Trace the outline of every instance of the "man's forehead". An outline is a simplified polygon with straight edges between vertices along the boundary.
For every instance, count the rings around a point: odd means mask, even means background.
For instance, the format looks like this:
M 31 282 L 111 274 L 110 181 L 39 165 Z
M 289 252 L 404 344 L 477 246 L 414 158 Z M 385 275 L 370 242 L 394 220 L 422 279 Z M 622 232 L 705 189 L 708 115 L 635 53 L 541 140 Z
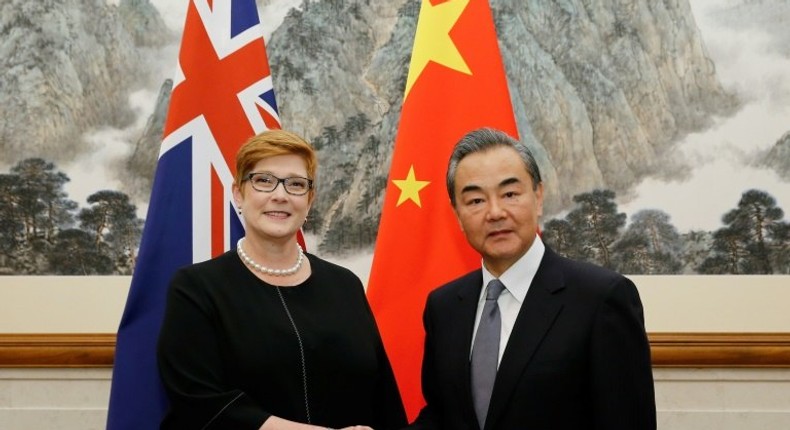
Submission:
M 521 177 L 522 172 L 528 175 L 527 169 L 525 164 L 517 152 L 511 148 L 505 147 L 501 148 L 505 150 L 509 150 L 509 152 L 490 150 L 473 153 L 461 159 L 457 167 L 458 173 L 471 174 L 484 176 L 505 175 Z

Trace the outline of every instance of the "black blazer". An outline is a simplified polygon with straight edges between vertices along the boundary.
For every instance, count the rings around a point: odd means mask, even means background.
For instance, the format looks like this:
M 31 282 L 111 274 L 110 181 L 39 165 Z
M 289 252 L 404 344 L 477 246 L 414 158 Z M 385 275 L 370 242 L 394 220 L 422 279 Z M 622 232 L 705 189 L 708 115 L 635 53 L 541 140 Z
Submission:
M 547 249 L 520 310 L 497 373 L 485 430 L 548 429 L 656 430 L 656 411 L 649 345 L 645 331 L 642 305 L 634 284 L 622 275 L 600 267 L 567 259 Z M 482 286 L 482 271 L 476 270 L 435 290 L 429 295 L 423 317 L 426 335 L 422 374 L 423 394 L 427 403 L 410 429 L 478 430 L 471 396 L 469 355 L 478 297 Z

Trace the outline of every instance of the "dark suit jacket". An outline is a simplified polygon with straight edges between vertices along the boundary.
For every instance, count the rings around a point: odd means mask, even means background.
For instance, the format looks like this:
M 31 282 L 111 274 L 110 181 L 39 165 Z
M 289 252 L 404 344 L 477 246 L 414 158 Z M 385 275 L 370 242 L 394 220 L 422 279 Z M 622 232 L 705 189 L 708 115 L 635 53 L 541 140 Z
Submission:
M 644 327 L 643 310 L 635 285 L 624 276 L 600 267 L 563 258 L 547 248 L 545 254 L 520 310 L 499 367 L 493 392 L 485 430 L 564 430 L 596 429 L 603 430 L 631 430 L 656 429 L 656 412 L 649 346 Z M 469 356 L 477 303 L 482 284 L 482 271 L 476 270 L 435 290 L 429 295 L 424 313 L 424 325 L 426 334 L 422 376 L 423 394 L 428 403 L 410 429 L 478 430 L 471 396 Z

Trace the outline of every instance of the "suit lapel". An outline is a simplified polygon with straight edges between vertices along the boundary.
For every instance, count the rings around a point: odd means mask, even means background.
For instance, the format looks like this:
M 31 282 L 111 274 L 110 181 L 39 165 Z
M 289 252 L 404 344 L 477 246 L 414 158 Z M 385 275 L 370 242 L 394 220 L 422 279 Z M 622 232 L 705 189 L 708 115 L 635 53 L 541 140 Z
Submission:
M 459 377 L 461 393 L 463 393 L 464 403 L 462 409 L 462 413 L 466 416 L 466 421 L 476 423 L 477 419 L 475 414 L 471 392 L 470 369 L 470 358 L 471 344 L 478 301 L 482 285 L 482 272 L 479 270 L 470 274 L 458 292 L 459 305 L 458 307 L 457 324 L 463 329 L 455 332 L 461 333 L 463 337 L 460 342 L 454 343 L 457 347 L 453 352 L 452 362 L 459 363 L 464 363 L 463 370 L 463 374 Z
M 556 294 L 565 287 L 561 271 L 557 269 L 558 257 L 547 247 L 544 256 L 519 312 L 502 358 L 496 378 L 489 409 L 486 428 L 492 428 L 507 405 L 510 397 L 523 372 L 562 308 L 561 294 Z

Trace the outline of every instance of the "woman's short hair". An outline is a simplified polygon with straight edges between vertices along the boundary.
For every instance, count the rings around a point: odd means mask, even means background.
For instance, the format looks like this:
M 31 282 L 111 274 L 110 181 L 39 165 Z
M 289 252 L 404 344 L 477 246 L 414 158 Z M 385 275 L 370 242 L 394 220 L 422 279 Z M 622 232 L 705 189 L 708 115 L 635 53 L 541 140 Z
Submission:
M 236 168 L 235 183 L 240 189 L 246 177 L 260 160 L 274 156 L 294 154 L 304 159 L 306 166 L 308 178 L 315 181 L 318 164 L 314 148 L 305 140 L 294 133 L 283 130 L 267 130 L 250 138 L 241 146 L 236 155 Z M 315 186 L 309 192 L 310 199 L 314 198 Z

